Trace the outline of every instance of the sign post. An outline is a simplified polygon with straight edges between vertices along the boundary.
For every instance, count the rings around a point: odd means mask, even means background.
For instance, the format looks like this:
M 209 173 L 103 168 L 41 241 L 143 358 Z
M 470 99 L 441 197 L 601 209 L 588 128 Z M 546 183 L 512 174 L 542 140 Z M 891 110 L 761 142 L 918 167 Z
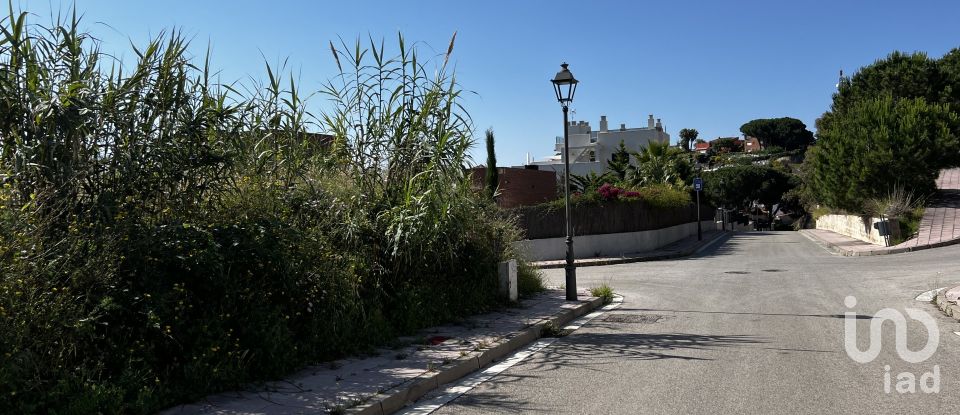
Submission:
M 697 229 L 698 241 L 702 241 L 702 234 L 700 212 L 700 193 L 703 188 L 703 182 L 702 178 L 698 177 L 694 179 L 693 183 L 694 185 L 694 189 L 696 193 L 697 217 Z

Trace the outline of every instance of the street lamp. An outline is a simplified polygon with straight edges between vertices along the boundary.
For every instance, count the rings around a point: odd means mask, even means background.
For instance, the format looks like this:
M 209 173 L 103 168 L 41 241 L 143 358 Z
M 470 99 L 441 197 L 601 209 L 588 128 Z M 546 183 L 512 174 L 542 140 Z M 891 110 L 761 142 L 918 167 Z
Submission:
M 568 128 L 568 110 L 574 96 L 578 82 L 568 69 L 568 63 L 561 64 L 562 70 L 558 72 L 552 81 L 558 101 L 561 105 L 563 113 L 564 151 L 563 155 L 564 163 L 564 189 L 566 236 L 565 242 L 567 247 L 565 273 L 566 301 L 577 301 L 576 272 L 574 260 L 571 217 L 570 210 L 570 197 L 569 193 L 570 187 L 570 176 Z
M 723 231 L 726 231 L 726 220 L 725 197 L 725 192 L 724 181 L 722 178 L 719 182 L 720 187 L 721 199 L 721 219 Z

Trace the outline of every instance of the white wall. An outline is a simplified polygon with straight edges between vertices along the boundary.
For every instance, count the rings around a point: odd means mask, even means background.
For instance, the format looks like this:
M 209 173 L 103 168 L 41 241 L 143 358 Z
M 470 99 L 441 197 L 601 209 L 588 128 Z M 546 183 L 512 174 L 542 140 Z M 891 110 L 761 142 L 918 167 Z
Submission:
M 661 131 L 648 129 L 629 129 L 622 131 L 616 129 L 598 133 L 596 148 L 596 152 L 597 160 L 601 160 L 605 161 L 610 159 L 619 146 L 622 140 L 629 151 L 639 151 L 641 147 L 648 146 L 650 141 L 664 141 L 669 142 L 669 134 Z M 635 159 L 630 162 L 635 163 Z
M 606 167 L 606 163 L 596 162 L 589 163 L 570 163 L 571 174 L 581 175 L 585 175 L 592 172 L 602 173 Z M 563 180 L 564 165 L 562 162 L 557 164 L 539 164 L 539 170 L 544 171 L 552 171 L 556 172 L 558 176 L 558 180 Z M 562 185 L 560 187 L 562 190 Z
M 855 215 L 840 215 L 832 214 L 819 217 L 816 222 L 816 228 L 827 230 L 851 237 L 859 240 L 878 245 L 885 246 L 886 242 L 884 237 L 880 235 L 878 230 L 874 228 L 874 224 L 880 222 L 879 218 L 864 217 Z M 899 227 L 896 221 L 892 220 L 889 224 L 894 237 L 899 234 Z
M 574 236 L 574 253 L 576 258 L 609 257 L 618 257 L 623 255 L 654 250 L 697 233 L 696 221 L 685 224 L 654 230 L 608 234 Z M 517 242 L 520 249 L 526 253 L 528 259 L 532 261 L 557 260 L 566 258 L 566 250 L 565 237 L 528 240 L 524 240 Z M 701 221 L 703 232 L 718 229 L 718 224 L 712 221 Z

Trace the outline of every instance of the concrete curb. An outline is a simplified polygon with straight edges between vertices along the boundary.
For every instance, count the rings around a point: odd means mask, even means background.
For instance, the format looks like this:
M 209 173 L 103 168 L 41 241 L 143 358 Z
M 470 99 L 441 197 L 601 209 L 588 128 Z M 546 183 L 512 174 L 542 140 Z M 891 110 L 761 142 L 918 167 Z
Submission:
M 947 291 L 945 290 L 937 294 L 935 302 L 938 308 L 942 311 L 948 316 L 953 318 L 959 322 L 960 322 L 960 307 L 955 303 L 948 301 L 943 293 Z
M 854 257 L 874 256 L 896 254 L 917 251 L 960 244 L 960 238 L 931 244 L 909 247 L 886 249 L 888 248 L 879 248 L 875 250 L 865 251 L 854 251 L 824 240 L 815 234 L 801 230 L 800 232 L 809 238 L 814 240 L 826 248 L 833 251 L 842 256 Z
M 542 329 L 546 325 L 551 324 L 555 327 L 562 327 L 571 321 L 592 311 L 603 305 L 601 297 L 573 304 L 565 303 L 562 310 L 520 331 L 515 332 L 500 339 L 489 348 L 458 359 L 433 371 L 428 372 L 400 387 L 374 395 L 365 400 L 363 404 L 345 410 L 346 414 L 369 415 L 387 415 L 401 409 L 409 402 L 414 401 L 445 384 L 450 383 L 479 370 L 493 362 L 539 339 Z
M 585 259 L 575 260 L 575 267 L 581 267 L 597 266 L 632 263 L 673 259 L 688 256 L 701 250 L 725 237 L 729 237 L 731 232 L 722 231 L 715 234 L 710 238 L 701 241 L 688 248 L 675 252 L 633 257 L 594 259 Z M 550 269 L 565 268 L 565 263 L 555 263 L 541 264 L 533 263 L 533 266 L 540 269 Z

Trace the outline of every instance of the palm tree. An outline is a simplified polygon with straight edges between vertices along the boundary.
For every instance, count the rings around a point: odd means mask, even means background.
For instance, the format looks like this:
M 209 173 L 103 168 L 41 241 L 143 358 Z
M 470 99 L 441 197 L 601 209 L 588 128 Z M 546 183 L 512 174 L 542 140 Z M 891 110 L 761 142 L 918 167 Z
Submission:
M 595 190 L 603 186 L 603 184 L 611 182 L 613 178 L 609 173 L 598 174 L 592 171 L 584 175 L 570 174 L 571 184 L 571 190 L 587 193 Z
M 690 143 L 697 139 L 698 133 L 697 129 L 689 129 L 685 128 L 680 130 L 679 135 L 681 138 L 680 144 L 681 148 L 685 151 L 690 151 Z
M 669 184 L 673 185 L 682 183 L 690 168 L 680 156 L 684 153 L 679 149 L 671 148 L 668 142 L 650 141 L 647 146 L 641 147 L 640 152 L 634 152 L 633 156 L 637 162 L 636 167 L 630 171 L 628 181 L 633 185 L 643 186 L 653 184 Z

